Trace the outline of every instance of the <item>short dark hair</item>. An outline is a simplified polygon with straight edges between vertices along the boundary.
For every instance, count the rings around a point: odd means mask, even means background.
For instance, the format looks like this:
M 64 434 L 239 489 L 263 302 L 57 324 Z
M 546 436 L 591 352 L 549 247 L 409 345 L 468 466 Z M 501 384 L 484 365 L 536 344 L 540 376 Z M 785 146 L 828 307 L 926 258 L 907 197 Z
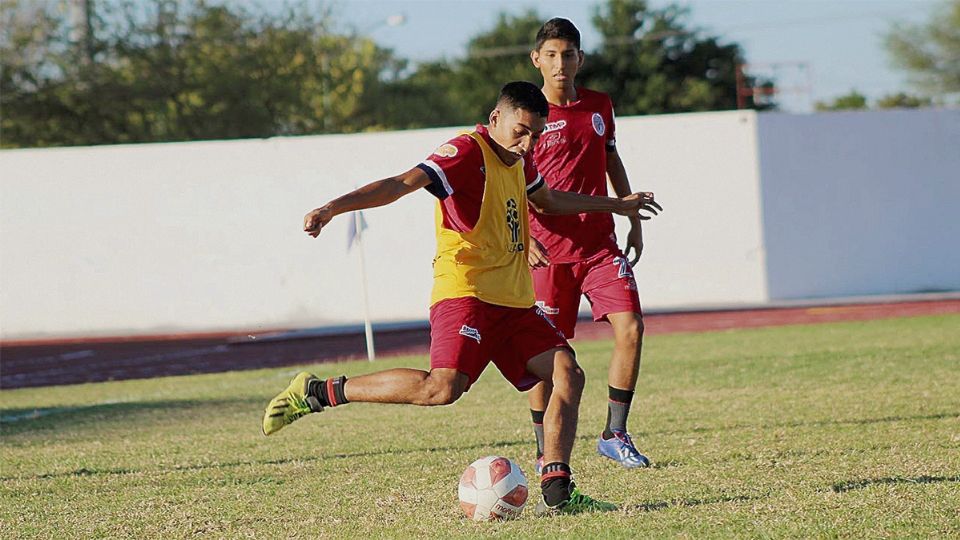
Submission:
M 570 20 L 557 17 L 549 20 L 541 27 L 536 36 L 535 50 L 539 51 L 543 45 L 545 41 L 552 39 L 559 39 L 567 41 L 571 43 L 579 50 L 581 49 L 581 39 L 580 32 Z
M 540 88 L 530 82 L 524 81 L 515 81 L 508 83 L 502 87 L 497 102 L 497 107 L 504 105 L 508 106 L 514 109 L 521 109 L 535 113 L 544 118 L 548 117 L 549 111 L 548 103 Z

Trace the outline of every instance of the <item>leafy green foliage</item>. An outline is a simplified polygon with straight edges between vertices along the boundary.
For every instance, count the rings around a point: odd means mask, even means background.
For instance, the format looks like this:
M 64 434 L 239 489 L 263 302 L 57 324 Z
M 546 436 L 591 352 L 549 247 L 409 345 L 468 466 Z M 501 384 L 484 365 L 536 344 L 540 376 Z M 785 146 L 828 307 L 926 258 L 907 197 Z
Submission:
M 899 25 L 894 27 L 886 37 L 885 45 L 891 56 L 893 63 L 898 67 L 912 74 L 919 89 L 931 95 L 946 99 L 952 95 L 955 99 L 960 97 L 960 0 L 947 0 L 925 25 Z
M 38 8 L 35 19 L 28 18 L 30 4 L 7 1 L 12 15 L 28 19 L 12 26 L 11 37 L 2 42 L 3 62 L 2 96 L 4 144 L 43 146 L 255 137 L 289 134 L 355 131 L 364 128 L 353 120 L 370 91 L 378 87 L 380 74 L 393 57 L 368 39 L 334 34 L 329 29 L 329 19 L 301 7 L 290 7 L 278 14 L 252 13 L 235 4 L 225 3 L 149 1 L 99 5 L 94 15 L 95 24 L 86 28 L 83 47 L 70 37 L 77 31 L 64 14 Z
M 701 36 L 698 31 L 686 27 L 683 22 L 688 10 L 671 5 L 662 9 L 651 9 L 645 0 L 611 0 L 604 6 L 596 9 L 592 24 L 601 32 L 603 43 L 596 53 L 589 55 L 584 67 L 582 84 L 610 94 L 619 114 L 626 115 L 716 110 L 737 108 L 736 68 L 745 62 L 739 46 L 735 44 L 723 44 L 717 36 Z M 759 81 L 747 76 L 743 82 L 745 87 L 771 85 L 771 81 Z M 757 103 L 749 96 L 747 107 L 763 109 L 773 107 L 773 103 Z
M 494 27 L 471 38 L 465 58 L 443 59 L 414 66 L 365 37 L 334 32 L 330 14 L 311 9 L 312 3 L 287 4 L 281 9 L 254 11 L 246 3 L 196 0 L 93 0 L 60 4 L 77 9 L 61 11 L 31 0 L 2 0 L 4 33 L 0 39 L 0 145 L 7 147 L 77 145 L 243 138 L 484 123 L 500 87 L 509 80 L 541 80 L 528 55 L 543 19 L 534 10 L 515 15 L 501 14 Z M 684 27 L 685 11 L 675 7 L 653 10 L 642 0 L 609 0 L 593 19 L 604 40 L 588 58 L 579 83 L 610 93 L 620 115 L 736 108 L 736 65 L 743 63 L 740 47 Z M 745 86 L 772 89 L 771 81 L 756 81 L 748 76 L 742 81 Z M 766 109 L 774 104 L 747 99 L 747 106 Z
M 835 97 L 832 101 L 818 101 L 815 105 L 815 109 L 819 111 L 864 110 L 870 109 L 871 107 L 866 96 L 852 89 L 848 94 Z M 877 109 L 896 109 L 929 107 L 933 105 L 933 101 L 930 97 L 915 96 L 901 92 L 894 94 L 890 94 L 877 99 L 873 107 Z
M 821 111 L 856 110 L 866 110 L 868 107 L 866 96 L 852 89 L 850 93 L 834 98 L 832 102 L 817 102 L 815 105 L 816 110 Z
M 913 108 L 918 108 L 929 107 L 933 105 L 933 100 L 927 97 L 911 95 L 903 92 L 887 95 L 877 100 L 876 107 L 880 109 Z

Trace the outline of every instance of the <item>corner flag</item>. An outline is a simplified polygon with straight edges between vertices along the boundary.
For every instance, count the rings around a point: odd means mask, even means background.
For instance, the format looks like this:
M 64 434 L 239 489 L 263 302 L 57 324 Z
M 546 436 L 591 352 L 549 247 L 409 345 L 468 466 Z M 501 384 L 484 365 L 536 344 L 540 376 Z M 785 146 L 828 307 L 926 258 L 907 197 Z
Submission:
M 355 243 L 360 243 L 363 230 L 368 228 L 364 217 L 362 211 L 357 211 L 352 213 L 351 218 L 348 223 L 348 227 L 347 250 L 349 251 Z
M 356 211 L 351 213 L 351 218 L 348 225 L 348 237 L 347 250 L 349 251 L 356 242 L 358 246 L 359 260 L 364 312 L 364 323 L 368 360 L 372 362 L 375 358 L 375 351 L 373 338 L 372 325 L 369 309 L 369 297 L 367 283 L 367 277 L 365 268 L 364 253 L 362 238 L 362 233 L 367 227 L 366 221 L 363 217 L 362 211 Z

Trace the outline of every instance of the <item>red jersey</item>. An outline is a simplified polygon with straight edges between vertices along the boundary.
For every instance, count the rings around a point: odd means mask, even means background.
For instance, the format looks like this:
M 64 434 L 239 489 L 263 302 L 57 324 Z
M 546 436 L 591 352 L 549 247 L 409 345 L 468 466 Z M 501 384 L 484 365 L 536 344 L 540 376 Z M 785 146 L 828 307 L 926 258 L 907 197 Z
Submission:
M 533 152 L 537 167 L 551 189 L 598 196 L 608 196 L 606 174 L 607 152 L 615 148 L 615 129 L 612 102 L 607 94 L 581 88 L 577 91 L 578 100 L 567 105 L 549 104 L 549 114 L 545 130 Z M 546 215 L 531 211 L 531 235 L 546 247 L 551 263 L 569 263 L 585 260 L 608 248 L 617 248 L 612 214 L 594 213 L 574 215 Z
M 445 228 L 459 232 L 467 232 L 473 229 L 479 219 L 486 178 L 483 152 L 476 141 L 467 134 L 463 134 L 440 146 L 426 159 L 417 166 L 430 177 L 432 183 L 424 188 L 439 199 Z M 525 159 L 523 165 L 527 195 L 543 186 L 544 182 L 534 165 L 533 160 Z M 476 131 L 492 148 L 495 144 L 492 140 L 485 126 L 477 124 Z

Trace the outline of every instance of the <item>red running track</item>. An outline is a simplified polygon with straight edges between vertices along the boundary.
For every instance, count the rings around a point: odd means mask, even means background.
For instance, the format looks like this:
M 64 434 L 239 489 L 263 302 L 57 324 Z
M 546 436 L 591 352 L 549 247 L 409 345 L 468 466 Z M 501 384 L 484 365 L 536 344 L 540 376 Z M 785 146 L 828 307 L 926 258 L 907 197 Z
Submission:
M 227 371 L 345 360 L 365 357 L 365 341 L 362 333 L 320 336 L 307 336 L 278 340 L 237 340 L 246 333 L 231 334 L 202 334 L 129 338 L 100 338 L 81 340 L 12 341 L 0 343 L 0 388 L 6 389 Z M 646 335 L 685 332 L 699 332 L 741 328 L 960 313 L 960 300 L 931 300 L 886 303 L 649 314 L 645 316 Z M 384 331 L 377 334 L 375 343 L 379 357 L 428 353 L 430 332 L 425 325 L 419 328 Z M 608 324 L 581 320 L 577 327 L 577 340 L 604 339 L 612 336 Z

